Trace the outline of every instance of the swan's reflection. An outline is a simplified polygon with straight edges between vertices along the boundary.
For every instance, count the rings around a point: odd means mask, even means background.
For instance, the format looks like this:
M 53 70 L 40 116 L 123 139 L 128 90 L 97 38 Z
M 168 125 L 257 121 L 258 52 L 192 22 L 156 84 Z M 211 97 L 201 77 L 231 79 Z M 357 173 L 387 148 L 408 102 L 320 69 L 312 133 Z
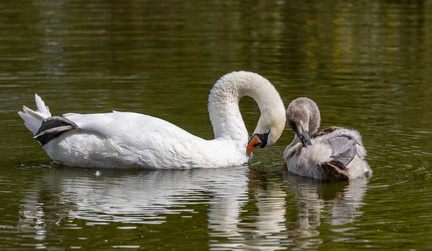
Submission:
M 206 203 L 203 199 L 203 194 L 210 194 L 216 200 L 224 198 L 224 209 L 238 207 L 246 200 L 245 194 L 247 187 L 247 167 L 239 167 L 228 170 L 224 168 L 214 169 L 170 170 L 138 171 L 112 170 L 108 169 L 95 171 L 91 170 L 73 170 L 69 168 L 53 169 L 45 179 L 52 186 L 50 190 L 54 193 L 60 194 L 57 204 L 68 205 L 70 216 L 91 221 L 110 221 L 128 223 L 148 223 L 155 224 L 164 222 L 165 217 L 160 215 L 175 214 L 187 210 L 185 205 L 197 203 Z M 219 203 L 211 200 L 210 204 L 220 208 Z M 73 208 L 71 213 L 71 203 Z
M 248 174 L 247 199 L 242 206 L 235 208 L 229 208 L 229 210 L 225 211 L 226 215 L 220 214 L 224 210 L 212 210 L 209 214 L 209 228 L 213 231 L 209 234 L 216 239 L 209 244 L 210 248 L 225 250 L 274 250 L 281 249 L 283 240 L 287 238 L 285 222 L 285 189 L 282 182 L 261 182 L 267 178 L 257 170 L 252 168 Z M 228 241 L 217 241 L 219 237 L 226 237 Z M 229 225 L 222 225 L 221 222 L 229 222 L 233 224 Z M 223 208 L 225 203 L 221 203 L 218 207 Z M 230 204 L 234 206 L 235 202 Z
M 75 219 L 85 220 L 86 225 L 102 225 L 114 222 L 137 224 L 159 224 L 167 222 L 166 217 L 171 214 L 189 213 L 193 215 L 195 204 L 208 204 L 208 219 L 209 228 L 219 232 L 231 235 L 236 232 L 236 228 L 239 222 L 240 210 L 247 199 L 247 182 L 248 166 L 232 168 L 177 170 L 153 170 L 149 171 L 135 170 L 115 170 L 105 169 L 101 170 L 77 169 L 61 167 L 50 168 L 37 184 L 31 185 L 34 189 L 27 193 L 20 210 L 20 228 L 30 232 L 35 232 L 36 239 L 44 240 L 48 227 L 58 225 L 67 225 L 73 227 L 70 223 Z

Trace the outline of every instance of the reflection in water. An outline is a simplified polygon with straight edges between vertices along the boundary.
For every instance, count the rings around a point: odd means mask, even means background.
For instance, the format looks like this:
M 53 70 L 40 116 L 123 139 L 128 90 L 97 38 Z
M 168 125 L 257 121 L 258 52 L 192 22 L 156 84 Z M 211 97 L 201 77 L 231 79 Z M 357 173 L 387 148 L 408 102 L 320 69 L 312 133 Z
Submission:
M 246 188 L 246 167 L 241 167 L 228 172 L 224 169 L 200 169 L 172 171 L 167 170 L 157 171 L 144 171 L 122 175 L 120 170 L 112 170 L 86 171 L 92 173 L 82 176 L 76 176 L 77 171 L 69 168 L 63 169 L 54 168 L 40 183 L 49 183 L 51 187 L 47 190 L 36 190 L 27 199 L 33 203 L 43 205 L 52 205 L 61 208 L 58 212 L 63 211 L 69 212 L 69 217 L 85 219 L 91 221 L 107 221 L 131 223 L 146 223 L 155 224 L 164 222 L 163 218 L 158 215 L 178 213 L 182 211 L 182 205 L 201 200 L 200 196 L 203 191 L 211 193 L 214 198 L 230 196 L 233 201 L 241 201 Z M 61 174 L 60 180 L 55 180 L 59 178 L 58 170 Z M 59 213 L 51 218 L 60 217 Z M 43 195 L 47 192 L 53 193 L 49 195 Z M 53 201 L 53 198 L 58 198 L 58 201 Z M 49 197 L 51 201 L 44 201 Z M 33 209 L 33 204 L 28 207 Z
M 205 203 L 209 205 L 208 221 L 211 229 L 219 229 L 230 234 L 238 223 L 240 209 L 246 199 L 247 183 L 247 167 L 234 168 L 179 170 L 142 171 L 109 170 L 87 171 L 82 169 L 64 168 L 54 168 L 27 194 L 20 210 L 20 229 L 25 229 L 28 233 L 32 227 L 36 240 L 43 240 L 51 225 L 75 227 L 70 224 L 75 219 L 86 220 L 86 225 L 105 225 L 111 222 L 117 222 L 133 224 L 159 224 L 166 223 L 166 216 L 172 214 L 178 214 L 185 211 L 189 213 L 196 213 L 186 205 Z
M 251 169 L 249 172 L 247 199 L 246 204 L 231 211 L 232 215 L 228 216 L 237 224 L 225 229 L 210 227 L 213 231 L 209 234 L 214 238 L 225 237 L 230 241 L 226 242 L 210 242 L 210 247 L 216 249 L 238 249 L 242 250 L 261 249 L 265 246 L 265 250 L 274 250 L 282 248 L 288 237 L 286 233 L 285 218 L 285 206 L 286 194 L 282 183 L 278 182 L 274 182 L 264 183 L 260 181 L 259 171 Z M 225 221 L 223 218 L 216 218 L 216 222 Z M 219 206 L 223 207 L 223 203 Z M 234 214 L 237 215 L 233 218 Z
M 86 226 L 107 226 L 114 223 L 123 223 L 118 229 L 128 230 L 135 229 L 140 225 L 154 226 L 169 223 L 167 219 L 170 215 L 186 214 L 188 218 L 201 213 L 195 206 L 204 205 L 208 208 L 206 218 L 208 235 L 211 241 L 207 244 L 213 248 L 225 248 L 248 249 L 266 246 L 267 250 L 274 250 L 283 247 L 297 239 L 303 239 L 302 243 L 293 243 L 298 247 L 306 247 L 317 243 L 316 237 L 319 233 L 318 226 L 325 224 L 338 227 L 335 231 L 344 231 L 344 225 L 353 222 L 357 216 L 363 214 L 359 211 L 366 188 L 366 180 L 356 180 L 349 183 L 328 184 L 285 173 L 285 185 L 283 179 L 269 179 L 258 171 L 247 167 L 212 169 L 174 170 L 156 170 L 152 171 L 130 170 L 93 170 L 56 167 L 50 169 L 26 195 L 20 208 L 20 219 L 18 224 L 20 231 L 33 235 L 34 240 L 45 241 L 52 231 L 59 228 L 76 229 L 84 228 L 77 221 L 84 221 Z M 187 227 L 194 228 L 198 221 Z M 307 239 L 315 236 L 312 243 Z
M 312 238 L 320 235 L 318 227 L 323 224 L 328 224 L 332 226 L 334 231 L 342 232 L 346 230 L 342 226 L 355 221 L 356 218 L 362 214 L 359 208 L 363 205 L 362 201 L 366 191 L 366 185 L 368 181 L 364 179 L 359 179 L 348 182 L 330 183 L 326 183 L 285 172 L 286 185 L 294 194 L 296 198 L 295 202 L 297 209 L 293 222 L 288 222 L 290 231 L 290 235 L 299 238 L 306 238 L 301 242 L 297 244 L 301 247 L 304 248 L 321 243 L 322 239 Z

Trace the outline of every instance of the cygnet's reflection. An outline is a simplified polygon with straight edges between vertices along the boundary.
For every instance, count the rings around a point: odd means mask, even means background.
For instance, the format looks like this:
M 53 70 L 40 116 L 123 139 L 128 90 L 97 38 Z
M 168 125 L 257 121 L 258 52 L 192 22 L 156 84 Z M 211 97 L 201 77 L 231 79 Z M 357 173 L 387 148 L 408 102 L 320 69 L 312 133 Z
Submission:
M 362 212 L 360 209 L 363 204 L 362 200 L 365 195 L 368 181 L 364 179 L 358 179 L 347 182 L 328 183 L 309 178 L 296 175 L 289 172 L 284 172 L 285 180 L 287 187 L 291 192 L 294 197 L 295 210 L 291 209 L 289 213 L 294 215 L 287 215 L 287 219 L 292 218 L 296 220 L 288 222 L 289 228 L 289 236 L 305 240 L 296 244 L 300 247 L 305 248 L 313 244 L 314 246 L 320 241 L 315 238 L 312 244 L 307 238 L 317 236 L 320 234 L 317 227 L 323 224 L 328 224 L 334 227 L 334 231 L 342 232 L 349 229 L 339 228 L 336 226 L 341 226 L 355 221 L 356 217 L 360 216 Z

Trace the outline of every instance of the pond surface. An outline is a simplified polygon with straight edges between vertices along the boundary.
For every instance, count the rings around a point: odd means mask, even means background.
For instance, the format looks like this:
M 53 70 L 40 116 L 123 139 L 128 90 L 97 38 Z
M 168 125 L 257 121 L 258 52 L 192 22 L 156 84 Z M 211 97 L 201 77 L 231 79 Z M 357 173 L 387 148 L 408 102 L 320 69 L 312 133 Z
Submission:
M 432 250 L 432 112 L 432 1 L 327 1 L 323 2 L 285 1 L 185 1 L 22 0 L 0 2 L 0 133 L 1 137 L 0 182 L 0 249 L 14 250 L 33 249 L 166 249 L 193 250 L 370 249 Z M 213 135 L 206 108 L 209 90 L 219 77 L 234 70 L 254 71 L 267 78 L 276 86 L 286 105 L 296 97 L 307 96 L 315 100 L 321 109 L 323 128 L 334 125 L 352 128 L 361 132 L 368 154 L 367 160 L 374 171 L 372 179 L 328 184 L 286 173 L 281 154 L 294 136 L 288 128 L 274 146 L 256 151 L 253 159 L 247 165 L 234 168 L 179 170 L 121 170 L 76 168 L 54 165 L 24 126 L 17 112 L 24 104 L 34 109 L 34 92 L 42 96 L 54 115 L 70 112 L 88 113 L 107 112 L 114 110 L 139 112 L 163 118 L 201 137 L 210 139 Z M 249 132 L 253 131 L 259 112 L 254 102 L 246 97 L 240 104 Z

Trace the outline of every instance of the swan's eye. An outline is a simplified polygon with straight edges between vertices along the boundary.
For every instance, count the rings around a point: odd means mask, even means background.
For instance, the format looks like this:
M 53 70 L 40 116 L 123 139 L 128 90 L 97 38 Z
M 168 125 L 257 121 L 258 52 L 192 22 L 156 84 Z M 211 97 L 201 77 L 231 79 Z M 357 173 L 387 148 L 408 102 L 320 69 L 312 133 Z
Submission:
M 251 139 L 250 139 L 246 150 L 246 154 L 250 154 L 252 151 L 258 147 L 262 148 L 266 147 L 268 139 L 268 136 L 270 132 L 266 133 L 260 134 L 257 133 L 253 135 Z
M 257 143 L 256 143 L 252 146 L 255 148 L 263 144 L 261 143 L 263 142 L 259 142 Z
M 269 130 L 269 132 L 261 134 L 255 134 L 260 138 L 261 142 L 254 145 L 256 145 L 256 146 L 260 145 L 261 149 L 262 148 L 266 147 L 268 140 L 268 136 L 270 132 Z

